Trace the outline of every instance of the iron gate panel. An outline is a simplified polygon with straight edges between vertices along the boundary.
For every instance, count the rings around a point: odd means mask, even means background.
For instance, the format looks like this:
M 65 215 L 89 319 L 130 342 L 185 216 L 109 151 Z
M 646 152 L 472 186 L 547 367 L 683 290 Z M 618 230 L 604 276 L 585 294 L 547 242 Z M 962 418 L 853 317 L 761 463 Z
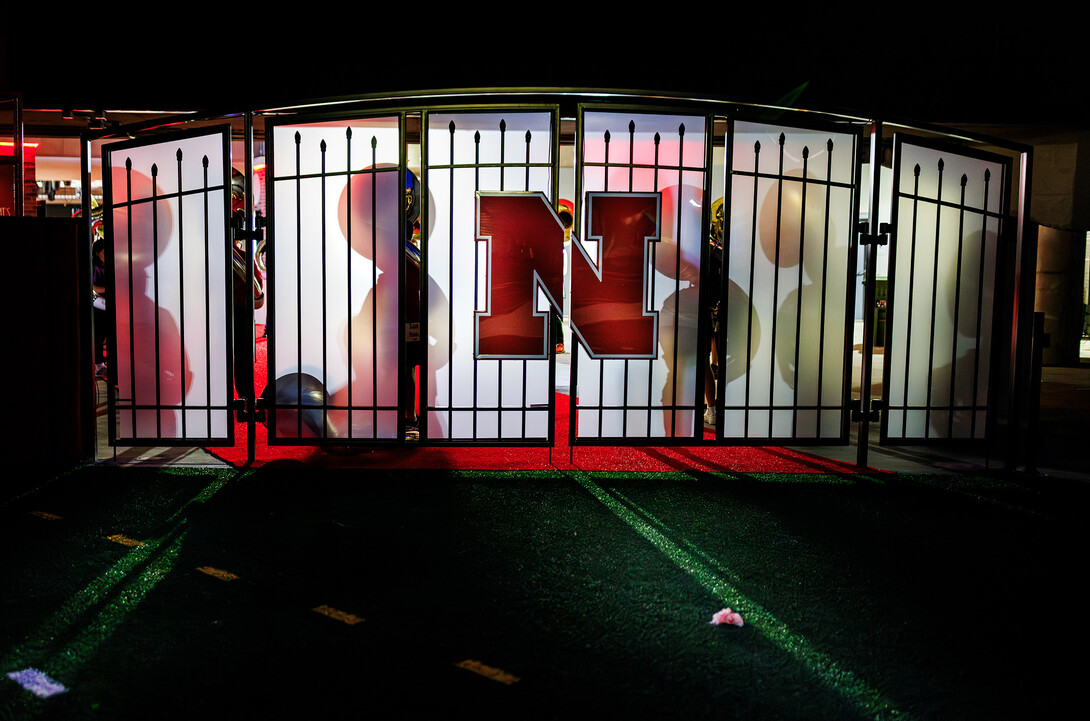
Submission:
M 523 359 L 479 356 L 476 352 L 476 319 L 488 313 L 490 244 L 478 233 L 477 214 L 479 198 L 498 193 L 536 193 L 550 204 L 556 204 L 558 115 L 555 108 L 478 112 L 429 112 L 424 115 L 422 175 L 427 194 L 422 216 L 424 245 L 427 352 L 426 372 L 421 377 L 422 406 L 426 397 L 426 420 L 421 429 L 421 441 L 551 445 L 554 431 L 555 357 L 550 339 L 543 358 Z M 538 292 L 534 311 L 544 314 L 557 299 Z
M 999 279 L 1000 240 L 1008 210 L 1011 163 L 1007 158 L 983 153 L 969 154 L 964 148 L 897 135 L 894 140 L 894 198 L 891 217 L 894 229 L 889 260 L 889 315 L 883 385 L 887 411 L 882 418 L 881 441 L 984 438 L 987 430 L 992 352 L 993 325 L 998 319 L 996 290 Z
M 581 107 L 578 154 L 576 217 L 583 220 L 572 235 L 572 335 L 580 340 L 573 349 L 571 417 L 569 431 L 571 443 L 613 443 L 653 438 L 658 442 L 690 442 L 702 436 L 703 383 L 701 349 L 707 349 L 700 320 L 703 304 L 701 279 L 706 257 L 704 199 L 708 194 L 709 165 L 708 118 L 697 115 L 668 115 L 626 110 L 605 112 Z M 591 226 L 595 199 L 620 194 L 655 196 L 658 200 L 657 213 L 657 225 L 637 238 L 636 259 L 629 282 L 642 283 L 638 311 L 651 318 L 650 351 L 638 348 L 630 352 L 592 352 L 588 328 L 580 328 L 579 309 L 592 284 L 603 281 L 612 260 L 608 237 L 594 237 L 599 230 Z M 594 294 L 595 308 L 587 307 L 585 317 L 608 316 L 621 304 L 620 292 L 606 288 Z M 612 282 L 623 289 L 624 278 Z M 585 280 L 579 281 L 580 267 L 584 270 Z
M 235 433 L 230 411 L 233 383 L 231 366 L 232 280 L 230 220 L 230 127 L 223 126 L 145 140 L 120 142 L 103 148 L 104 208 L 107 248 L 107 280 L 111 335 L 108 342 L 110 385 L 117 388 L 111 399 L 109 433 L 112 444 L 232 445 Z
M 351 444 L 398 441 L 404 437 L 404 419 L 399 411 L 399 380 L 403 379 L 401 337 L 404 314 L 402 303 L 406 256 L 404 148 L 404 118 L 398 114 L 385 116 L 299 123 L 271 123 L 268 190 L 271 224 L 269 261 L 269 381 L 263 396 L 269 415 L 269 444 Z
M 839 129 L 801 128 L 738 121 L 731 124 L 727 141 L 727 197 L 723 209 L 723 289 L 718 379 L 722 404 L 717 431 L 720 439 L 749 443 L 795 439 L 813 442 L 848 443 L 849 424 L 848 404 L 851 378 L 851 334 L 855 265 L 854 220 L 857 216 L 860 134 Z

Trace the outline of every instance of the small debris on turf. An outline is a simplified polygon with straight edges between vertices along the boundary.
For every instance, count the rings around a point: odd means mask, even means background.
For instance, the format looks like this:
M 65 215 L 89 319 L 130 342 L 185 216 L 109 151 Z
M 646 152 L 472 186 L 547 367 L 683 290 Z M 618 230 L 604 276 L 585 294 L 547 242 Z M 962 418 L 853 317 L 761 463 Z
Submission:
M 739 627 L 743 626 L 743 620 L 741 616 L 727 607 L 715 613 L 710 623 L 712 625 L 731 624 Z
M 27 668 L 16 672 L 9 672 L 7 676 L 28 691 L 39 697 L 44 698 L 68 691 L 66 687 L 35 668 Z

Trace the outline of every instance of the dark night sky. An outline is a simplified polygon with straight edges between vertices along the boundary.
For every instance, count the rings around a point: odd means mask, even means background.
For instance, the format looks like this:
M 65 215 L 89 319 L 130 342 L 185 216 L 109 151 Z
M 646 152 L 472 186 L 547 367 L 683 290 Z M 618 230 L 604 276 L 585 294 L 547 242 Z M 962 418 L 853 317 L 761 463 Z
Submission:
M 941 32 L 932 22 L 887 23 L 873 32 L 879 41 L 867 47 L 862 20 L 799 20 L 770 34 L 767 17 L 747 24 L 735 19 L 720 21 L 721 32 L 707 33 L 711 18 L 673 23 L 610 20 L 602 16 L 575 23 L 569 13 L 565 19 L 523 23 L 538 29 L 519 35 L 497 35 L 498 30 L 460 35 L 451 30 L 439 36 L 409 28 L 365 42 L 369 30 L 356 21 L 300 20 L 289 33 L 284 23 L 271 35 L 235 29 L 225 34 L 222 51 L 209 42 L 200 22 L 182 23 L 164 40 L 151 38 L 141 24 L 104 25 L 105 37 L 124 38 L 97 42 L 87 29 L 73 27 L 43 35 L 4 31 L 0 68 L 0 90 L 22 92 L 26 108 L 185 109 L 235 110 L 288 104 L 311 98 L 433 88 L 502 87 L 554 87 L 659 90 L 737 101 L 776 104 L 801 89 L 792 105 L 811 110 L 846 110 L 866 116 L 889 116 L 938 122 L 1063 122 L 1087 127 L 1084 72 L 1090 68 L 1077 38 L 1066 31 L 1043 33 L 1029 20 L 1007 27 L 970 20 Z M 328 34 L 322 27 L 348 27 Z M 654 26 L 657 40 L 646 37 Z

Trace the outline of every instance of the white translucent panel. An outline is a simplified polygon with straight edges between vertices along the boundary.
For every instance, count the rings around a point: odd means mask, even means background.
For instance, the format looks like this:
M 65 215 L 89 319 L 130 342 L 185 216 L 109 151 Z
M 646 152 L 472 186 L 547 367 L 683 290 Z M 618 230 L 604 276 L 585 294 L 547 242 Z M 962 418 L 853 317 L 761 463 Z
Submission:
M 553 169 L 552 145 L 553 139 L 552 114 L 543 112 L 429 114 L 427 128 L 427 227 L 423 231 L 428 270 L 428 383 L 430 390 L 428 436 L 435 439 L 549 438 L 548 424 L 524 408 L 549 406 L 553 387 L 547 360 L 477 360 L 474 355 L 475 311 L 485 309 L 487 288 L 483 269 L 487 268 L 486 245 L 476 241 L 476 195 L 478 191 L 538 191 L 552 198 Z M 502 414 L 486 409 L 502 407 L 506 409 Z
M 391 409 L 398 407 L 398 369 L 400 280 L 404 194 L 399 182 L 400 133 L 396 117 L 274 127 L 272 180 L 274 204 L 271 211 L 276 235 L 271 257 L 274 354 L 270 361 L 277 403 L 290 405 L 303 402 L 291 394 L 298 373 L 319 385 L 331 410 L 322 415 L 324 429 L 311 434 L 350 439 L 398 438 L 397 415 Z M 276 423 L 277 437 L 294 438 L 298 432 L 298 425 Z
M 849 258 L 853 228 L 856 136 L 840 133 L 737 122 L 733 138 L 729 207 L 730 223 L 724 241 L 726 308 L 720 319 L 727 351 L 720 361 L 720 389 L 728 408 L 778 406 L 797 410 L 755 411 L 746 417 L 736 414 L 724 426 L 724 437 L 760 437 L 836 438 L 843 434 L 841 409 L 846 399 L 844 373 L 847 355 L 847 301 L 852 281 Z M 832 406 L 832 415 L 817 408 Z
M 693 410 L 671 411 L 665 406 L 703 407 L 703 398 L 696 393 L 702 385 L 703 360 L 698 352 L 701 258 L 704 242 L 702 228 L 704 171 L 707 142 L 705 118 L 698 116 L 652 115 L 588 111 L 583 118 L 583 193 L 604 191 L 661 192 L 659 240 L 650 244 L 647 270 L 648 308 L 658 313 L 658 347 L 655 361 L 606 359 L 603 374 L 581 346 L 578 350 L 580 404 L 603 404 L 607 406 L 652 406 L 651 411 L 607 411 L 603 413 L 600 433 L 597 424 L 579 426 L 578 437 L 691 437 L 695 430 L 697 414 Z M 582 242 L 587 257 L 596 258 L 600 254 L 594 243 Z M 580 289 L 572 289 L 573 299 Z
M 116 347 L 111 355 L 116 362 L 118 385 L 118 437 L 124 439 L 225 439 L 229 438 L 228 323 L 229 270 L 227 260 L 224 135 L 217 132 L 128 148 L 113 148 L 107 161 L 111 192 L 104 200 L 111 223 L 115 285 Z
M 777 175 L 780 169 L 777 148 L 783 133 L 784 169 L 802 168 L 804 151 L 807 155 L 810 168 L 821 168 L 821 177 L 833 183 L 850 185 L 854 184 L 856 173 L 854 165 L 856 158 L 852 151 L 853 136 L 820 130 L 742 122 L 736 122 L 735 127 L 733 169 L 750 171 L 754 169 L 755 143 L 761 144 L 759 172 L 763 174 Z M 829 148 L 830 139 L 834 147 Z
M 994 302 L 996 243 L 999 231 L 998 218 L 981 212 L 999 213 L 1003 205 L 1001 189 L 1004 167 L 999 163 L 902 143 L 899 147 L 900 176 L 897 181 L 896 234 L 892 247 L 891 316 L 892 341 L 887 351 L 889 404 L 894 408 L 908 407 L 909 411 L 890 413 L 887 435 L 892 438 L 960 438 L 983 437 L 984 429 L 981 412 L 972 409 L 986 405 Z

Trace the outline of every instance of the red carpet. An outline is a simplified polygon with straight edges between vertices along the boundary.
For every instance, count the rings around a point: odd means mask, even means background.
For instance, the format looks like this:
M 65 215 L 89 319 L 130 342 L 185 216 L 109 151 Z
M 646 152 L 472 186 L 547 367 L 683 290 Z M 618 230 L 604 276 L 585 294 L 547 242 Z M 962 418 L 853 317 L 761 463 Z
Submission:
M 695 446 L 582 446 L 570 447 L 568 440 L 569 397 L 559 392 L 556 396 L 555 444 L 554 448 L 500 446 L 363 446 L 331 451 L 309 446 L 268 446 L 265 424 L 256 424 L 255 466 L 278 462 L 301 462 L 310 465 L 337 467 L 481 470 L 566 470 L 656 472 L 687 471 L 750 473 L 853 473 L 859 470 L 856 466 L 781 447 Z M 209 452 L 231 464 L 241 466 L 247 463 L 246 423 L 237 423 L 234 447 L 207 448 Z M 266 344 L 259 325 L 255 369 L 255 386 L 264 388 L 267 373 Z M 705 437 L 711 439 L 711 432 L 706 429 Z

